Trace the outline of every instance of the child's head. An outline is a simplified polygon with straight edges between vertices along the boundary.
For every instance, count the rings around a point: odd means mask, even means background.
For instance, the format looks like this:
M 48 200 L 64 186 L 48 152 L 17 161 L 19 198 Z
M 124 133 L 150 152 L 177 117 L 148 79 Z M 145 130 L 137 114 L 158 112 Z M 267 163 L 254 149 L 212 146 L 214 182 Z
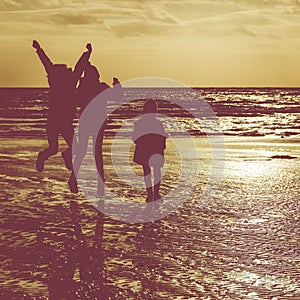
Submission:
M 143 113 L 145 114 L 156 113 L 157 111 L 157 105 L 156 101 L 151 99 L 152 100 L 147 100 L 144 105 L 143 109 Z
M 63 78 L 65 76 L 71 75 L 72 73 L 72 69 L 67 67 L 67 65 L 65 64 L 54 64 L 54 69 L 57 77 Z

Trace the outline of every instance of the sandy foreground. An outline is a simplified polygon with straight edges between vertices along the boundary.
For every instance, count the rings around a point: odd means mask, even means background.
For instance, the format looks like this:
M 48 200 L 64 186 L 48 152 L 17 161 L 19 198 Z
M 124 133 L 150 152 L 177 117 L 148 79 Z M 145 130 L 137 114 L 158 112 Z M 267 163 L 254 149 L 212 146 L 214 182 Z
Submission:
M 129 224 L 102 214 L 81 193 L 74 195 L 68 191 L 67 180 L 69 174 L 59 154 L 47 161 L 44 172 L 40 174 L 35 169 L 36 154 L 47 144 L 41 139 L 1 139 L 1 202 L 0 299 L 7 299 L 300 299 L 300 229 L 299 225 L 300 207 L 299 195 L 300 157 L 300 140 L 295 138 L 262 137 L 252 138 L 227 137 L 224 170 L 219 186 L 215 186 L 210 198 L 204 206 L 201 199 L 209 181 L 211 169 L 211 151 L 205 138 L 196 138 L 195 143 L 200 162 L 199 176 L 192 192 L 187 195 L 183 186 L 176 190 L 176 198 L 182 201 L 181 207 L 161 220 L 139 224 Z M 124 152 L 126 142 L 118 144 L 115 159 L 110 158 L 110 141 L 106 141 L 104 147 L 106 162 L 106 189 L 125 201 L 143 202 L 146 196 L 142 186 L 141 170 L 130 162 L 130 155 Z M 176 189 L 182 170 L 180 162 L 186 143 L 181 138 L 180 147 L 169 141 L 161 193 L 166 196 Z M 125 180 L 135 173 L 133 187 Z M 194 156 L 189 156 L 191 169 L 196 164 Z M 111 168 L 114 160 L 115 169 Z

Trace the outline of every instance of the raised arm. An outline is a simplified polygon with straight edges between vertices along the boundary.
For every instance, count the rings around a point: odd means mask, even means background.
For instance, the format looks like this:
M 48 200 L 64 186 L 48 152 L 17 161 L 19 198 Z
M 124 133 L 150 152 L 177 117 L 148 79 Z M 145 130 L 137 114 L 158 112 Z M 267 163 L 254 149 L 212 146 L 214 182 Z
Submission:
M 53 64 L 42 48 L 40 46 L 38 42 L 34 40 L 32 45 L 36 50 L 36 52 L 38 55 L 47 73 L 49 73 L 50 69 L 52 68 Z
M 114 77 L 113 78 L 113 82 L 112 93 L 115 100 L 122 100 L 123 96 L 123 89 L 121 84 L 118 78 Z
M 120 86 L 120 82 L 118 78 L 117 77 L 113 77 L 113 86 L 114 86 L 119 84 Z
M 92 51 L 92 47 L 90 43 L 89 42 L 86 46 L 86 47 L 88 51 L 84 52 L 81 56 L 77 62 L 74 70 L 74 74 L 77 79 L 79 79 L 82 74 L 82 73 L 87 65 Z

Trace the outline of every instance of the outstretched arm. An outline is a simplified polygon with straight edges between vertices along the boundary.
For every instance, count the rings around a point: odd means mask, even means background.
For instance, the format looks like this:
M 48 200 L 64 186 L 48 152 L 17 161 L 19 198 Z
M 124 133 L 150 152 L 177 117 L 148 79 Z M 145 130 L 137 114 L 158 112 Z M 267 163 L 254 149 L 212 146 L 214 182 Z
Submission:
M 117 100 L 121 100 L 123 97 L 123 89 L 121 84 L 118 78 L 114 77 L 113 78 L 113 87 L 112 87 L 114 99 Z
M 49 73 L 50 70 L 53 65 L 53 64 L 42 48 L 40 46 L 38 42 L 34 40 L 32 45 L 34 49 L 35 48 L 38 55 L 47 73 Z
M 89 42 L 86 46 L 86 47 L 88 51 L 84 52 L 81 56 L 77 62 L 74 70 L 74 74 L 77 79 L 79 79 L 82 74 L 82 73 L 87 65 L 92 51 L 92 47 L 90 43 Z
M 117 77 L 113 77 L 113 86 L 120 84 L 120 82 L 118 78 Z

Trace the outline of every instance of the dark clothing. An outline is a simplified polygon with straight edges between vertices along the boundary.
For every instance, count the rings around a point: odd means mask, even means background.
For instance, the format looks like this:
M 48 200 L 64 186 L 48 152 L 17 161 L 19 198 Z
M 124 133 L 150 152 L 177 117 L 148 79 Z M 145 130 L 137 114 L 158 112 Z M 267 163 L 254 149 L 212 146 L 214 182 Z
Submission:
M 94 155 L 99 177 L 98 178 L 98 194 L 104 194 L 104 171 L 102 149 L 104 131 L 106 119 L 106 106 L 108 98 L 108 90 L 110 87 L 104 82 L 99 82 L 98 78 L 89 76 L 85 76 L 80 79 L 77 95 L 77 101 L 79 106 L 81 107 L 80 112 L 78 135 L 78 147 L 74 162 L 74 174 L 77 175 L 81 164 L 86 153 L 90 135 L 92 136 L 93 142 Z
M 92 100 L 99 94 L 109 88 L 110 88 L 105 82 L 101 82 L 97 81 L 93 82 L 87 77 L 82 77 L 79 83 L 77 97 L 78 103 L 81 108 L 81 112 L 85 109 Z
M 162 167 L 164 163 L 164 150 L 166 147 L 166 139 L 168 135 L 164 130 L 163 125 L 160 121 L 155 118 L 153 114 L 141 116 L 141 119 L 136 122 L 132 138 L 136 145 L 134 156 L 134 162 L 144 166 L 153 166 Z M 155 160 L 150 160 L 151 157 L 157 153 Z
M 67 68 L 63 65 L 57 65 L 53 64 L 49 58 L 42 49 L 38 49 L 37 53 L 47 73 L 48 77 L 48 81 L 50 89 L 50 93 L 49 112 L 48 116 L 50 119 L 52 114 L 58 122 L 64 123 L 73 121 L 73 119 L 76 109 L 75 96 L 77 83 L 87 63 L 90 56 L 90 52 L 86 52 L 82 54 L 75 67 L 74 71 Z
M 166 137 L 158 134 L 146 134 L 139 138 L 135 141 L 136 145 L 135 151 L 134 154 L 134 162 L 139 164 L 142 165 L 148 165 L 152 166 L 152 165 L 151 161 L 149 161 L 152 156 L 158 153 L 161 157 L 160 162 L 159 160 L 158 165 L 162 167 L 164 163 L 164 150 L 166 147 Z
M 58 137 L 60 133 L 68 145 L 68 149 L 63 156 L 68 169 L 72 169 L 72 146 L 74 130 L 73 127 L 73 120 L 76 110 L 75 96 L 77 83 L 90 56 L 90 52 L 86 52 L 82 54 L 75 67 L 74 71 L 66 67 L 66 65 L 53 64 L 42 48 L 40 48 L 36 51 L 47 73 L 50 90 L 50 97 L 48 114 L 46 127 L 48 143 L 48 148 L 40 152 L 38 158 L 36 167 L 38 171 L 42 171 L 44 166 L 44 162 L 51 156 L 56 154 L 58 150 Z

